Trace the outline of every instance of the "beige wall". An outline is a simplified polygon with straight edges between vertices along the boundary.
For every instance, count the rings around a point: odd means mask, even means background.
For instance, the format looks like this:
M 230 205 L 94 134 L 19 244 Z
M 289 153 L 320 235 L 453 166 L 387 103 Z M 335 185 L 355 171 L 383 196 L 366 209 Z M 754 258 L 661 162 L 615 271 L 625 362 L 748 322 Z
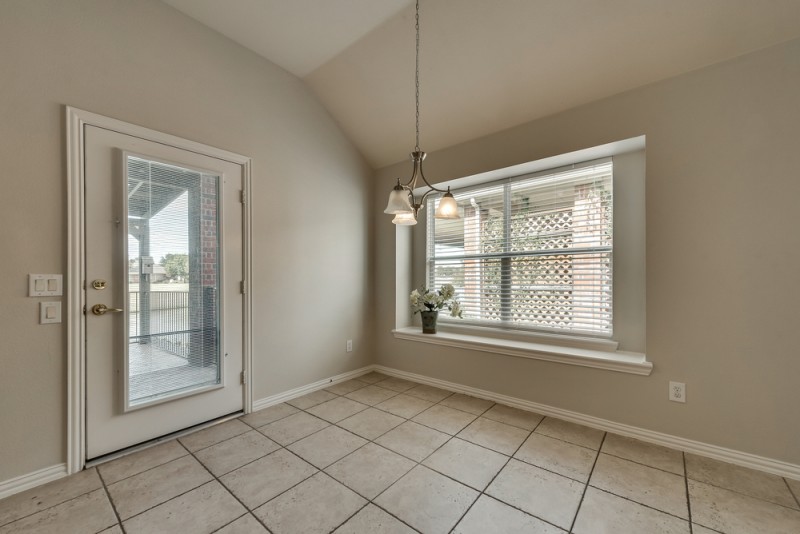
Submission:
M 0 481 L 65 461 L 66 336 L 63 325 L 38 326 L 38 300 L 26 297 L 27 273 L 66 272 L 66 189 L 63 106 L 67 104 L 253 157 L 253 202 L 255 398 L 260 398 L 377 361 L 385 365 L 800 464 L 800 447 L 795 408 L 800 404 L 800 360 L 794 339 L 800 290 L 797 243 L 800 153 L 800 40 L 429 155 L 425 169 L 437 182 L 643 134 L 647 134 L 647 355 L 656 365 L 652 377 L 642 377 L 395 340 L 390 333 L 395 317 L 395 297 L 395 228 L 381 212 L 393 178 L 408 175 L 408 163 L 381 170 L 374 185 L 369 168 L 301 81 L 159 2 L 104 0 L 4 0 L 0 14 L 0 161 L 2 165 L 0 261 Z M 668 380 L 686 381 L 689 403 L 682 405 L 666 402 Z M 343 351 L 346 337 L 356 340 L 353 354 Z M 367 292 L 374 286 L 377 296 L 373 304 Z
M 753 54 L 639 89 L 428 155 L 425 172 L 435 183 L 646 134 L 646 354 L 655 367 L 651 376 L 645 377 L 393 339 L 390 331 L 395 325 L 395 226 L 380 212 L 395 178 L 408 176 L 410 165 L 405 162 L 378 171 L 374 203 L 377 310 L 376 353 L 380 364 L 670 434 L 800 464 L 800 427 L 798 423 L 800 360 L 796 339 L 800 293 L 798 231 L 800 224 L 800 174 L 800 39 Z M 666 401 L 669 380 L 687 383 L 687 404 Z M 415 272 L 421 273 L 418 253 Z
M 253 157 L 252 205 L 253 209 L 254 398 L 258 399 L 371 363 L 369 326 L 364 320 L 370 278 L 369 251 L 371 171 L 302 81 L 157 1 L 4 0 L 0 9 L 0 159 L 2 163 L 0 273 L 0 481 L 65 461 L 66 338 L 64 325 L 38 325 L 38 302 L 45 299 L 27 298 L 27 273 L 66 273 L 66 198 L 64 105 L 70 105 Z M 355 352 L 345 353 L 345 338 L 354 338 Z

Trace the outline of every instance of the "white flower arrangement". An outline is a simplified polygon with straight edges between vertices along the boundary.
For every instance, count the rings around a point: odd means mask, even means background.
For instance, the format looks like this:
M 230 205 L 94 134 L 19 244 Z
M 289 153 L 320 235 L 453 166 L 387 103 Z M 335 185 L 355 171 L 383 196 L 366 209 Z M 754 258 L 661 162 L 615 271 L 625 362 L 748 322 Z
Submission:
M 428 311 L 438 311 L 447 308 L 450 312 L 450 316 L 461 318 L 462 314 L 461 304 L 455 297 L 455 290 L 452 284 L 445 284 L 438 290 L 429 290 L 423 286 L 422 288 L 413 290 L 410 295 L 410 302 L 413 313 Z

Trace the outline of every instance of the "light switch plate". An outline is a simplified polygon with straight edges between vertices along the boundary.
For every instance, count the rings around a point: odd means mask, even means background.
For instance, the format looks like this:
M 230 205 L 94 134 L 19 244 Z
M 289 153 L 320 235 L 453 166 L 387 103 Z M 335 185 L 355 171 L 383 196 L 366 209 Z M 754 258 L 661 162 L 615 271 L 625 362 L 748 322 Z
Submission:
M 40 302 L 40 324 L 46 324 L 61 323 L 61 301 L 55 301 L 53 302 Z
M 54 296 L 62 296 L 63 292 L 62 274 L 29 274 L 29 297 Z

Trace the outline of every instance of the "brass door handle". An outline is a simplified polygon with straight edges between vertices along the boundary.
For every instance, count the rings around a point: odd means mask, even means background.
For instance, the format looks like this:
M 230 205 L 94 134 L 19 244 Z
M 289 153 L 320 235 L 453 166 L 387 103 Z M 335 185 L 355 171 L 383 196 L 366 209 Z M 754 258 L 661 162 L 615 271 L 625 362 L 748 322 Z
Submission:
M 110 308 L 103 304 L 97 304 L 92 306 L 91 310 L 93 314 L 98 316 L 103 315 L 107 313 L 119 313 L 125 311 L 121 308 Z

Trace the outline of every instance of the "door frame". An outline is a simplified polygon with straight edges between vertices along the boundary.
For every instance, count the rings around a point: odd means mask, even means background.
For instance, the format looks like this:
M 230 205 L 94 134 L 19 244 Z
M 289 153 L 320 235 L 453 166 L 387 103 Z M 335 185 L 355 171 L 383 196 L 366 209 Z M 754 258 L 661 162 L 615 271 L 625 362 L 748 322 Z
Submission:
M 243 259 L 243 357 L 244 389 L 243 408 L 245 413 L 252 412 L 253 396 L 251 375 L 252 365 L 252 343 L 251 236 L 252 214 L 250 196 L 252 158 L 73 107 L 66 105 L 67 209 L 67 269 L 66 280 L 67 370 L 67 471 L 71 475 L 83 469 L 86 461 L 86 329 L 84 273 L 85 269 L 85 181 L 84 168 L 85 126 L 94 126 L 241 165 L 243 169 Z

